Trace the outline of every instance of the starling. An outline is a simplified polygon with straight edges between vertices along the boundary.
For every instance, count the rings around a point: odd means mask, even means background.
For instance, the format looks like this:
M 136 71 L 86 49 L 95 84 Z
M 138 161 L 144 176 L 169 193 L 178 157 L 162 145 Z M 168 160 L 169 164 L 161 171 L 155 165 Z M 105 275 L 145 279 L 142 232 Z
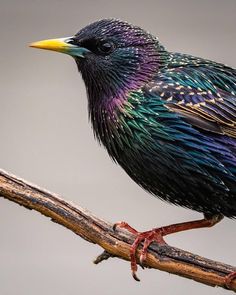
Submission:
M 114 227 L 123 227 L 135 234 L 136 238 L 130 252 L 133 277 L 138 279 L 136 275 L 137 265 L 135 255 L 139 243 L 144 242 L 140 259 L 141 264 L 145 261 L 148 246 L 154 241 L 163 244 L 165 235 L 189 229 L 213 226 L 225 216 L 231 218 L 236 218 L 236 70 L 223 64 L 190 55 L 167 51 L 157 38 L 141 28 L 117 19 L 104 19 L 88 25 L 72 37 L 39 41 L 30 46 L 65 53 L 73 57 L 85 83 L 88 97 L 88 109 L 95 136 L 105 147 L 112 159 L 121 166 L 136 183 L 153 195 L 167 202 L 204 213 L 204 219 L 166 226 L 142 233 L 138 232 L 125 222 L 118 222 Z

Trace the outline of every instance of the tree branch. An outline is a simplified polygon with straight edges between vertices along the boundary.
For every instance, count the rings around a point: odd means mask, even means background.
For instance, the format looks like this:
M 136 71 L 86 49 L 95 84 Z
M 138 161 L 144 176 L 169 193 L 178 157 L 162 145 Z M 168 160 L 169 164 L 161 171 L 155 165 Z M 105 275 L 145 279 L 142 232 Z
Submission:
M 130 261 L 129 251 L 130 247 L 134 240 L 134 236 L 126 231 L 118 229 L 115 233 L 112 228 L 113 224 L 105 221 L 93 215 L 88 211 L 80 207 L 67 202 L 56 195 L 40 188 L 2 170 L 0 170 L 0 196 L 19 204 L 29 209 L 33 209 L 52 219 L 52 221 L 62 225 L 66 227 L 89 242 L 97 244 L 105 250 L 94 262 L 96 264 L 110 257 L 115 257 Z M 169 246 L 163 246 L 153 243 L 149 248 L 147 259 L 144 266 L 157 269 L 188 278 L 207 285 L 225 288 L 225 277 L 229 274 L 236 271 L 235 267 L 207 259 L 191 253 Z M 236 279 L 230 285 L 231 290 L 236 291 Z

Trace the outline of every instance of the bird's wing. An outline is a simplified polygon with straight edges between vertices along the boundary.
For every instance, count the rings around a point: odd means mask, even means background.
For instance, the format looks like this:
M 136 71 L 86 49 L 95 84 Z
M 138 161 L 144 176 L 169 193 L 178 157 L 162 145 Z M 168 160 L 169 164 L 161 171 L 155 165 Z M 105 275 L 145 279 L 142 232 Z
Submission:
M 183 62 L 177 61 L 171 66 L 161 71 L 156 79 L 147 86 L 150 92 L 156 93 L 164 102 L 166 106 L 172 111 L 181 115 L 183 119 L 192 125 L 201 129 L 220 134 L 224 134 L 236 138 L 236 70 L 221 64 L 216 63 L 183 55 L 178 57 Z

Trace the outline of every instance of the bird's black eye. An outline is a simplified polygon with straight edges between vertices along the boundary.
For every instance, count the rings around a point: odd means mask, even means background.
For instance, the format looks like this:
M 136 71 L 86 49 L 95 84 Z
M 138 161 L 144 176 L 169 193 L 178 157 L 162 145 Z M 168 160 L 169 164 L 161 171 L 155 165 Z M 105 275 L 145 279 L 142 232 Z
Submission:
M 115 44 L 111 41 L 100 41 L 97 46 L 99 51 L 102 53 L 107 55 L 108 54 L 112 53 L 115 49 Z

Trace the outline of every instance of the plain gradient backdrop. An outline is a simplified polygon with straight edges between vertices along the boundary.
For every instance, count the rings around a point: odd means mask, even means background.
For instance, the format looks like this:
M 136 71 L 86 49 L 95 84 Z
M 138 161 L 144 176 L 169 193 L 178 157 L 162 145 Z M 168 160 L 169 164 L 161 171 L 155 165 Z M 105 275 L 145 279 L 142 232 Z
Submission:
M 146 0 L 140 1 L 112 0 L 0 0 L 0 40 L 1 44 L 0 67 L 1 94 L 0 99 L 0 167 L 27 179 L 89 209 L 95 214 L 112 222 L 125 220 L 138 229 L 143 230 L 171 223 L 189 220 L 201 217 L 199 213 L 169 205 L 151 196 L 140 188 L 117 166 L 110 160 L 104 149 L 95 142 L 87 116 L 87 103 L 84 85 L 72 58 L 61 54 L 27 48 L 29 42 L 48 38 L 70 36 L 89 23 L 105 17 L 117 17 L 141 26 L 159 37 L 168 50 L 188 53 L 236 66 L 235 54 L 236 0 Z M 0 295 L 33 295 L 51 294 L 62 295 L 86 294 L 111 295 L 171 294 L 177 295 L 188 294 L 226 294 L 225 290 L 208 287 L 186 279 L 153 270 L 139 270 L 140 284 L 131 278 L 129 263 L 112 258 L 98 266 L 93 265 L 92 260 L 102 251 L 99 247 L 88 243 L 66 229 L 53 223 L 36 212 L 30 211 L 6 200 L 0 198 Z M 225 263 L 236 264 L 236 238 L 235 233 L 236 221 L 226 219 L 214 228 L 191 231 L 170 236 L 166 239 L 170 244 Z

